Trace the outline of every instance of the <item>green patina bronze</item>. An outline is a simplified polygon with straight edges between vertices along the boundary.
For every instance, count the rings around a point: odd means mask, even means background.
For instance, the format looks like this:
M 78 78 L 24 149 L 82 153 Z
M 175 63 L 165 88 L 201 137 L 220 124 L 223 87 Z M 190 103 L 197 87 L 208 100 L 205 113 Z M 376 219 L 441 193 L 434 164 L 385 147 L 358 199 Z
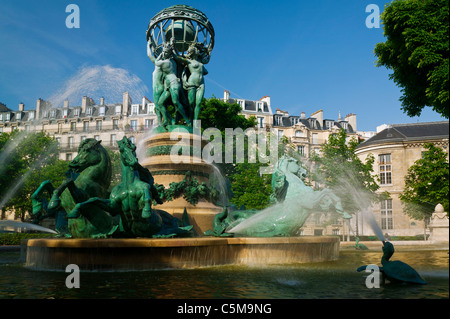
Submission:
M 119 223 L 119 227 L 113 236 L 120 237 L 158 237 L 193 236 L 192 227 L 194 226 L 185 224 L 165 211 L 152 209 L 152 201 L 162 204 L 151 174 L 148 170 L 140 165 L 136 157 L 136 146 L 128 139 L 125 137 L 118 142 L 121 158 L 121 164 L 122 172 L 121 183 L 113 188 L 108 199 L 93 197 L 84 202 L 77 204 L 75 207 L 68 215 L 69 220 L 73 218 L 77 219 L 81 216 L 88 214 L 94 209 L 100 209 L 109 213 L 113 216 L 120 216 Z
M 222 236 L 249 236 L 262 237 L 285 236 L 293 236 L 304 223 L 309 216 L 315 212 L 335 212 L 347 219 L 352 217 L 343 210 L 343 209 L 339 198 L 329 189 L 325 189 L 318 191 L 314 190 L 310 187 L 305 185 L 300 176 L 306 176 L 306 171 L 299 164 L 297 160 L 287 156 L 283 156 L 276 164 L 272 176 L 272 183 L 273 193 L 271 197 L 272 205 L 262 211 L 254 210 L 236 210 L 226 209 L 220 214 L 216 215 L 213 226 L 213 230 L 205 232 L 205 235 Z
M 200 105 L 204 95 L 205 87 L 204 76 L 208 74 L 204 65 L 209 62 L 211 53 L 214 46 L 214 30 L 211 23 L 203 12 L 186 5 L 175 5 L 159 12 L 150 21 L 147 32 L 147 54 L 155 66 L 153 74 L 153 97 L 159 125 L 154 132 L 162 132 L 173 131 L 179 128 L 178 124 L 185 124 L 187 128 L 191 128 L 200 115 Z M 172 105 L 176 114 L 171 114 L 169 109 Z
M 94 139 L 86 139 L 79 145 L 78 154 L 69 164 L 70 170 L 66 173 L 67 178 L 57 189 L 48 181 L 44 181 L 32 196 L 33 212 L 32 212 L 35 222 L 48 217 L 57 217 L 57 224 L 64 225 L 68 212 L 72 211 L 78 203 L 82 203 L 93 197 L 106 199 L 109 195 L 108 190 L 111 179 L 111 162 L 107 152 L 101 144 L 101 142 Z M 104 237 L 114 232 L 117 226 L 111 215 L 99 208 L 95 207 L 84 215 L 73 218 L 67 220 L 68 228 L 56 229 L 64 235 L 79 238 L 89 238 Z M 48 203 L 44 195 L 46 192 L 52 195 Z
M 192 225 L 187 224 L 188 219 L 186 210 L 182 221 L 164 211 L 152 209 L 152 202 L 163 204 L 150 172 L 139 164 L 135 154 L 136 147 L 130 140 L 125 137 L 118 142 L 121 158 L 122 175 L 120 184 L 114 187 L 110 194 L 108 190 L 111 178 L 111 162 L 105 149 L 101 146 L 101 142 L 94 139 L 87 139 L 80 144 L 77 157 L 69 165 L 70 169 L 67 173 L 68 178 L 63 182 L 61 186 L 55 189 L 50 181 L 44 181 L 32 196 L 33 214 L 36 223 L 44 218 L 57 216 L 57 224 L 64 224 L 65 219 L 68 225 L 67 230 L 63 227 L 57 230 L 67 237 L 81 238 L 120 237 L 160 237 L 189 236 L 193 235 Z M 51 198 L 48 203 L 45 194 L 51 194 Z M 182 188 L 189 193 L 193 189 Z
M 390 259 L 395 251 L 393 244 L 387 241 L 383 241 L 383 255 L 381 261 L 382 265 L 379 269 L 382 275 L 383 284 L 387 278 L 391 283 L 405 283 L 422 284 L 426 284 L 426 281 L 409 265 L 401 261 L 396 260 L 392 262 Z M 365 270 L 369 266 L 365 265 L 358 268 L 357 271 L 360 272 Z

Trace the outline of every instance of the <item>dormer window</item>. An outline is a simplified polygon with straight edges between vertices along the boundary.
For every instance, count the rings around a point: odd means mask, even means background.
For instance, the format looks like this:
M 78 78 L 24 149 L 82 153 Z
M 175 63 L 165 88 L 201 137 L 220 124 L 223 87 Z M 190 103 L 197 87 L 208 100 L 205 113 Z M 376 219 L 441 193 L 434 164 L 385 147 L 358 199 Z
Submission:
M 63 109 L 63 118 L 67 118 L 68 116 L 68 109 Z
M 104 106 L 100 106 L 99 110 L 99 114 L 100 116 L 104 116 L 105 114 L 105 107 Z
M 263 102 L 257 102 L 257 111 L 259 112 L 263 112 Z
M 34 117 L 35 113 L 31 111 L 32 112 L 28 112 L 28 119 L 30 120 L 34 120 Z
M 121 105 L 117 105 L 115 108 L 115 111 L 116 115 L 121 114 L 122 110 L 122 106 Z
M 137 115 L 138 113 L 138 106 L 140 105 L 135 105 L 137 104 L 133 105 L 132 106 L 132 113 L 133 115 Z
M 58 112 L 54 109 L 50 111 L 50 116 L 51 118 L 55 118 L 56 116 L 56 112 Z
M 245 108 L 245 100 L 238 99 L 237 102 L 240 106 L 243 111 Z
M 20 112 L 16 113 L 16 118 L 17 120 L 21 120 L 22 116 L 22 114 L 23 113 Z
M 93 108 L 92 107 L 88 107 L 86 111 L 87 116 L 88 115 L 92 115 L 93 113 Z
M 81 109 L 77 108 L 75 109 L 74 110 L 74 116 L 79 116 L 80 114 L 80 110 Z

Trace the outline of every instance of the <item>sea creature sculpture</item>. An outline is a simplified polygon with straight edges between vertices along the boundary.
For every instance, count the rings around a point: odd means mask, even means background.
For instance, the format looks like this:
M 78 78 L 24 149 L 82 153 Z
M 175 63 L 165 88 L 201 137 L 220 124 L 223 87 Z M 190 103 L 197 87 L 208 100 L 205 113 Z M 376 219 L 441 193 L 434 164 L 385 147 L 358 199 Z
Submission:
M 426 284 L 426 282 L 412 267 L 405 263 L 397 260 L 393 261 L 390 260 L 395 251 L 394 247 L 392 243 L 383 241 L 383 255 L 381 261 L 382 265 L 379 269 L 383 276 L 383 283 L 386 278 L 391 282 L 396 283 L 407 283 L 422 284 Z M 357 271 L 359 272 L 364 271 L 367 267 L 367 265 L 358 268 Z

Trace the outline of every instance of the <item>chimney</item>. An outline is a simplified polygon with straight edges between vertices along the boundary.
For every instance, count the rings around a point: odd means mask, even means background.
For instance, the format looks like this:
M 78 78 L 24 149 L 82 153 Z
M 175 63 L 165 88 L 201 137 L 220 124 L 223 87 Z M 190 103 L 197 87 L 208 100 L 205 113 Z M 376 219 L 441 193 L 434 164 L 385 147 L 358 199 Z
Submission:
M 301 118 L 304 119 L 306 118 L 305 112 L 303 110 L 301 113 Z
M 224 93 L 224 102 L 228 102 L 230 97 L 230 95 L 229 91 L 225 90 Z
M 323 110 L 319 109 L 321 110 L 317 111 L 312 114 L 311 113 L 311 117 L 316 118 L 316 119 L 321 127 L 323 126 Z
M 122 113 L 123 115 L 127 115 L 129 111 L 129 109 L 132 103 L 131 96 L 130 98 L 129 92 L 124 92 L 123 95 L 123 104 Z
M 69 100 L 67 99 L 65 100 L 64 101 L 64 108 L 69 108 Z
M 263 97 L 259 100 L 265 102 L 266 102 L 268 106 L 269 110 L 271 110 L 271 102 L 270 95 L 269 97 L 268 95 Z
M 357 125 L 356 114 L 351 113 L 347 115 L 346 115 L 345 119 L 351 126 L 354 132 L 358 131 L 357 130 Z
M 104 97 L 101 97 L 100 101 L 100 105 L 104 105 L 104 101 L 105 101 Z
M 24 104 L 22 101 L 19 105 L 19 109 L 17 109 L 21 112 L 25 111 L 24 110 Z
M 40 99 L 37 99 L 36 107 L 35 118 L 36 120 L 40 118 L 40 114 L 41 108 L 42 99 L 38 98 Z

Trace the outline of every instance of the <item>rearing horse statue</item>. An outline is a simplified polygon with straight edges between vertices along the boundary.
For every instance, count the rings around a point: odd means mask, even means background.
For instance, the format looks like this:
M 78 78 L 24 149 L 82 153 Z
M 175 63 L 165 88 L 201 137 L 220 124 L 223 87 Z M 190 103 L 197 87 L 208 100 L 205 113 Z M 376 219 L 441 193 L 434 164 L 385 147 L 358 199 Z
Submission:
M 48 217 L 54 216 L 60 212 L 68 213 L 79 203 L 87 201 L 90 197 L 107 198 L 109 197 L 108 189 L 111 181 L 111 162 L 107 152 L 101 145 L 101 141 L 89 138 L 84 140 L 79 146 L 78 150 L 78 154 L 69 164 L 69 170 L 66 174 L 67 178 L 57 189 L 52 185 L 50 181 L 44 181 L 32 196 L 33 210 L 33 216 L 36 221 Z M 114 232 L 117 227 L 113 222 L 111 215 L 100 209 L 93 209 L 82 216 L 78 216 L 68 219 L 68 227 L 70 234 L 65 234 L 77 238 L 101 237 Z M 52 195 L 48 204 L 44 196 L 45 191 Z
M 282 156 L 275 165 L 272 177 L 272 184 L 273 192 L 271 199 L 273 205 L 260 211 L 254 210 L 250 210 L 244 211 L 240 210 L 229 212 L 225 209 L 221 214 L 217 214 L 214 221 L 214 230 L 206 233 L 207 235 L 224 236 L 233 234 L 237 236 L 251 236 L 262 237 L 285 236 L 293 236 L 311 214 L 318 211 L 326 211 L 333 210 L 345 218 L 350 218 L 352 217 L 343 210 L 340 199 L 330 190 L 326 189 L 315 191 L 310 187 L 305 185 L 300 176 L 305 176 L 306 172 L 293 157 Z
M 77 218 L 78 216 L 87 214 L 92 208 L 102 209 L 108 212 L 112 215 L 120 215 L 120 227 L 116 235 L 124 237 L 151 237 L 156 236 L 160 237 L 175 236 L 191 236 L 192 225 L 186 225 L 166 212 L 152 209 L 151 205 L 153 199 L 158 203 L 162 204 L 153 182 L 153 178 L 150 172 L 145 168 L 140 165 L 136 156 L 136 146 L 128 139 L 125 137 L 117 142 L 119 146 L 121 161 L 122 175 L 120 184 L 114 187 L 108 199 L 99 198 L 93 197 L 84 202 L 77 204 L 73 210 L 68 215 L 69 218 Z

